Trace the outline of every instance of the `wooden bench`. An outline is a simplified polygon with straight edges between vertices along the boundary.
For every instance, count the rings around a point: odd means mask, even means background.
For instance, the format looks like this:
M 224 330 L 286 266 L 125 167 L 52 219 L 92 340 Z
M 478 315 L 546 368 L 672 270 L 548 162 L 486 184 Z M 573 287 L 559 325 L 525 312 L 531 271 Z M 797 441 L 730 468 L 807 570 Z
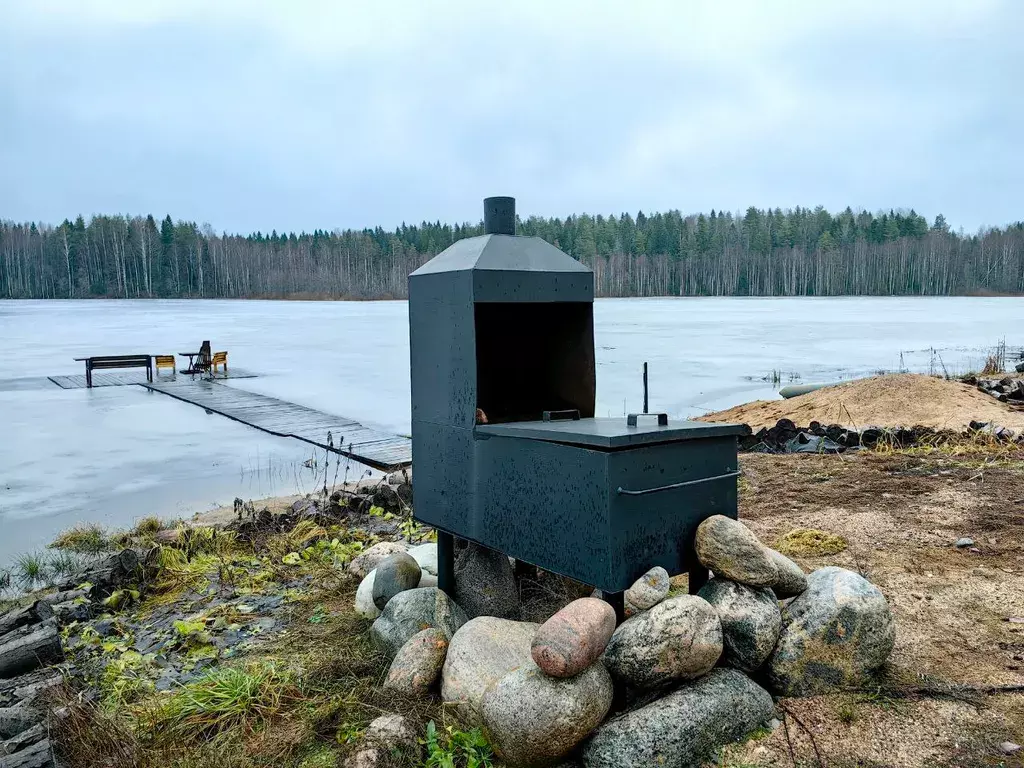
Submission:
M 161 368 L 170 368 L 174 372 L 176 365 L 176 359 L 174 355 L 156 355 L 154 359 L 155 367 L 158 374 Z
M 224 372 L 226 374 L 228 369 L 227 366 L 227 357 L 228 353 L 225 351 L 220 352 L 214 352 L 212 360 L 212 369 L 215 374 L 218 366 L 223 366 Z
M 96 369 L 105 369 L 139 367 L 145 367 L 147 371 L 147 378 L 148 382 L 153 382 L 153 374 L 152 355 L 141 355 L 97 356 L 82 358 L 75 358 L 76 361 L 84 361 L 86 366 L 86 377 L 87 387 L 92 388 L 92 371 Z

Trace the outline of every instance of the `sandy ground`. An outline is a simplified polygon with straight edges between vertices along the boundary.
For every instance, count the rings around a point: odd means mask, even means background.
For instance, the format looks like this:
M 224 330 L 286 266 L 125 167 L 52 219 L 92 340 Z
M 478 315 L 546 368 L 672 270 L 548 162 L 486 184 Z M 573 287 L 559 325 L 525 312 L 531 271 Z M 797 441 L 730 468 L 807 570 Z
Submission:
M 868 425 L 885 426 L 927 426 L 946 429 L 964 430 L 972 420 L 989 422 L 1016 430 L 1024 429 L 1024 409 L 1016 409 L 980 392 L 973 386 L 919 374 L 894 374 L 859 380 L 826 388 L 786 400 L 770 401 L 757 401 L 700 417 L 704 421 L 747 423 L 754 429 L 774 426 L 780 418 L 789 418 L 799 426 L 807 426 L 813 419 L 823 424 L 838 423 L 848 427 L 862 428 Z
M 1024 685 L 1024 624 L 1008 620 L 1024 617 L 1024 450 L 1016 450 L 992 464 L 979 457 L 885 455 L 872 453 L 844 456 L 804 455 L 743 455 L 740 517 L 769 545 L 793 528 L 815 528 L 841 535 L 850 543 L 846 551 L 829 557 L 796 558 L 807 571 L 833 563 L 862 573 L 883 590 L 897 619 L 898 634 L 888 679 L 920 684 Z M 882 692 L 875 696 L 859 694 L 784 700 L 784 705 L 809 728 L 828 766 L 1022 766 L 1024 755 L 1008 758 L 997 748 L 1004 740 L 1024 744 L 1024 693 L 980 695 L 974 704 L 927 695 L 904 698 Z M 779 728 L 771 736 L 731 749 L 725 765 L 792 765 L 784 728 Z M 817 764 L 810 740 L 790 717 L 789 729 L 798 763 Z M 954 542 L 963 535 L 975 539 L 977 552 L 955 549 Z

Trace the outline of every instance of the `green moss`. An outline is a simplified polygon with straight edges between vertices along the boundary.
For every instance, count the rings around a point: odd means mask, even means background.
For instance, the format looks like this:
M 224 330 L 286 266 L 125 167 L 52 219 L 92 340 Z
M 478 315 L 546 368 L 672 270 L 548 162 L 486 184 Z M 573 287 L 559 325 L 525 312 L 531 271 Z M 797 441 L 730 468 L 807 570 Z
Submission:
M 789 532 L 776 541 L 775 547 L 779 552 L 792 557 L 817 557 L 837 554 L 845 550 L 848 545 L 845 539 L 837 535 L 815 529 L 796 529 Z

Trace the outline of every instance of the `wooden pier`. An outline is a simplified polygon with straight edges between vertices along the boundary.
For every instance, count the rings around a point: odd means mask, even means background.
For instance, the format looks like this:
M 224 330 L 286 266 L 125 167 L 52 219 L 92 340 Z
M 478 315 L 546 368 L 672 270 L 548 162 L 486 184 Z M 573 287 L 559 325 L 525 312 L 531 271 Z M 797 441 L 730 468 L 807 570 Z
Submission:
M 232 387 L 217 381 L 195 380 L 182 376 L 178 381 L 133 382 L 148 389 L 197 406 L 276 436 L 295 438 L 383 471 L 393 471 L 412 464 L 411 439 L 370 429 L 350 419 L 333 415 L 257 393 Z
M 93 387 L 102 387 L 140 385 L 148 384 L 146 372 L 137 370 L 122 370 L 124 371 L 93 372 Z M 46 377 L 54 384 L 64 389 L 84 389 L 88 387 L 85 374 L 78 375 L 56 375 Z M 229 372 L 220 372 L 214 375 L 215 380 L 246 378 L 255 378 L 257 374 L 233 367 Z M 159 375 L 155 378 L 154 383 L 192 382 L 193 376 L 178 373 L 173 376 L 168 375 L 162 379 Z

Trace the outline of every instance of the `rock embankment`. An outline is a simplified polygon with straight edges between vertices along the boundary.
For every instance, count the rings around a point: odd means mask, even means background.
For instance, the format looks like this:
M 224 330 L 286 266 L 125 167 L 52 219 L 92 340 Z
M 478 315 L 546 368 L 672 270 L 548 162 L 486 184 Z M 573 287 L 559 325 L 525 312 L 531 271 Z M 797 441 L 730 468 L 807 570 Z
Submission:
M 58 764 L 49 737 L 49 717 L 60 717 L 60 712 L 47 712 L 46 699 L 53 690 L 63 685 L 63 673 L 53 666 L 65 660 L 60 630 L 64 623 L 90 617 L 96 613 L 102 602 L 121 590 L 136 587 L 144 582 L 153 565 L 150 554 L 127 549 L 111 555 L 60 586 L 58 591 L 0 615 L 0 765 L 4 768 L 49 768 Z
M 667 572 L 657 566 L 640 576 L 625 596 L 630 616 L 617 626 L 613 609 L 601 599 L 583 598 L 570 602 L 540 624 L 507 618 L 520 612 L 512 590 L 502 586 L 513 577 L 506 556 L 476 546 L 462 548 L 456 595 L 474 594 L 471 612 L 434 587 L 403 588 L 388 599 L 370 633 L 393 660 L 385 686 L 412 695 L 438 695 L 467 726 L 480 727 L 499 758 L 511 768 L 544 768 L 555 764 L 599 768 L 646 768 L 653 765 L 697 766 L 723 746 L 765 725 L 777 713 L 772 696 L 802 696 L 864 686 L 889 657 L 896 632 L 892 616 L 882 592 L 859 575 L 833 566 L 806 574 L 793 560 L 765 546 L 742 522 L 715 515 L 699 525 L 695 541 L 698 560 L 716 575 L 695 595 L 673 594 Z M 365 593 L 356 599 L 361 611 L 369 609 Z M 388 557 L 430 562 L 404 553 Z M 378 574 L 389 566 L 379 560 Z

